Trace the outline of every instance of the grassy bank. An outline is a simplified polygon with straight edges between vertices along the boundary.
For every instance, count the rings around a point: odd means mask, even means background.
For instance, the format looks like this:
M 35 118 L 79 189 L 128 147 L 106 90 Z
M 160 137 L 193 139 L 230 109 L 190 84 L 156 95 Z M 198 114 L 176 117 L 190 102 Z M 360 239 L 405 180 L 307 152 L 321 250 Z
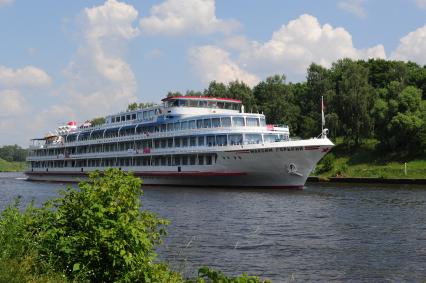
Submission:
M 10 162 L 0 158 L 0 172 L 13 172 L 24 171 L 26 167 L 26 162 Z
M 377 141 L 371 140 L 355 149 L 349 149 L 344 147 L 342 143 L 338 140 L 335 147 L 318 165 L 313 175 L 324 177 L 340 176 L 345 177 L 364 177 L 387 178 L 426 178 L 426 156 L 406 156 L 408 155 L 387 152 L 377 149 Z M 405 162 L 406 164 L 406 172 L 405 169 Z

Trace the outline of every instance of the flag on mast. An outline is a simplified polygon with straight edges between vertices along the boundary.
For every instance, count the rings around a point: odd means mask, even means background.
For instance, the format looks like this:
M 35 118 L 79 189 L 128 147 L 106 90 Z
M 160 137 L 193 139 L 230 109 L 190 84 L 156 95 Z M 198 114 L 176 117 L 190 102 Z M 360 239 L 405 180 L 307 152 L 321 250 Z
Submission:
M 321 107 L 322 123 L 322 127 L 326 126 L 325 125 L 325 120 L 324 111 L 324 107 L 323 96 L 321 96 Z

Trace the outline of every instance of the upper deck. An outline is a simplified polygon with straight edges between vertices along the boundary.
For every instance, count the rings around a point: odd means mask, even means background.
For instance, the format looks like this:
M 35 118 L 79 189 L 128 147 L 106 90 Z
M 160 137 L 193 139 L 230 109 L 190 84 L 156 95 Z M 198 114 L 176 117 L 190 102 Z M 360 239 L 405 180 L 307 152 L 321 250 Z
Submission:
M 266 127 L 264 114 L 244 113 L 244 107 L 240 100 L 224 98 L 208 97 L 178 96 L 176 97 L 169 97 L 162 100 L 162 105 L 156 105 L 142 109 L 122 112 L 105 117 L 105 123 L 97 126 L 83 126 L 77 127 L 65 133 L 57 131 L 57 135 L 49 139 L 34 139 L 31 148 L 56 147 L 60 147 L 65 144 L 98 141 L 106 139 L 120 139 L 127 136 L 142 135 L 148 132 L 152 137 L 165 135 L 170 136 L 182 134 L 186 131 L 206 132 L 210 132 L 218 130 L 243 132 L 248 131 L 270 131 L 274 129 Z M 275 131 L 288 132 L 288 128 L 284 129 L 275 128 Z

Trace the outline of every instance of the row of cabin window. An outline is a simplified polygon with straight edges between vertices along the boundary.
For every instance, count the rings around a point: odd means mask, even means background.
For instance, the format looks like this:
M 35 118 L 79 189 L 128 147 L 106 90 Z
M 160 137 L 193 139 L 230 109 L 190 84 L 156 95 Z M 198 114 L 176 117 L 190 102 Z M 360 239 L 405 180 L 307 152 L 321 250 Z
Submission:
M 265 120 L 264 118 L 244 117 L 231 117 L 224 117 L 220 118 L 214 118 L 194 120 L 171 123 L 163 124 L 155 126 L 136 127 L 136 134 L 160 132 L 165 132 L 182 130 L 208 128 L 231 127 L 231 126 L 238 127 L 245 127 L 243 126 L 253 127 L 266 126 Z M 115 131 L 107 131 L 91 135 L 87 132 L 78 136 L 79 141 L 89 140 L 90 139 L 109 138 L 121 136 L 135 135 L 135 128 L 129 128 L 121 131 L 118 129 Z M 72 142 L 76 140 L 77 136 L 67 136 L 67 142 Z
M 142 140 L 127 142 L 111 143 L 81 146 L 69 148 L 65 153 L 65 148 L 32 151 L 29 156 L 42 156 L 64 154 L 79 154 L 92 153 L 109 152 L 135 150 L 142 150 L 146 148 L 173 148 L 199 146 L 221 146 L 234 145 L 251 144 L 270 143 L 288 140 L 288 136 L 281 134 L 263 134 L 263 140 L 262 138 L 262 134 L 230 134 L 226 135 L 189 136 L 169 138 L 164 138 L 149 140 Z
M 211 165 L 215 163 L 217 159 L 217 154 L 203 154 L 199 155 L 193 154 L 191 155 L 178 155 L 172 156 L 170 155 L 164 156 L 137 157 L 131 158 L 126 157 L 122 158 L 90 159 L 91 160 L 77 160 L 55 161 L 31 161 L 31 168 L 49 168 L 80 167 L 105 167 L 128 166 L 169 166 L 192 165 Z
M 215 108 L 222 109 L 235 110 L 239 110 L 240 108 L 240 103 L 227 102 L 221 101 L 212 101 L 187 99 L 185 100 L 181 100 L 177 99 L 179 100 L 168 101 L 165 103 L 166 107 L 188 107 L 209 108 Z
M 128 121 L 136 120 L 143 121 L 141 120 L 148 121 L 153 120 L 155 116 L 161 114 L 161 109 L 157 108 L 158 109 L 149 110 L 141 112 L 120 115 L 111 117 L 111 123 L 116 123 Z

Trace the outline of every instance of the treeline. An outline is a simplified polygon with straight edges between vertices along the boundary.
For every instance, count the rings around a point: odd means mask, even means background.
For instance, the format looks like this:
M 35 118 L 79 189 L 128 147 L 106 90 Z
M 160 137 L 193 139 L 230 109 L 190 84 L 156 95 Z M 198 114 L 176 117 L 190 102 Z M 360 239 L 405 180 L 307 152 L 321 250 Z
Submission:
M 321 129 L 321 96 L 324 96 L 326 126 L 330 131 L 330 136 L 335 139 L 341 137 L 345 146 L 350 149 L 361 145 L 364 141 L 374 139 L 378 140 L 378 150 L 397 152 L 407 155 L 425 154 L 426 150 L 426 67 L 411 62 L 389 61 L 380 59 L 360 60 L 342 59 L 332 64 L 329 69 L 316 64 L 311 64 L 307 71 L 306 81 L 298 83 L 287 83 L 284 75 L 277 75 L 269 77 L 252 88 L 240 81 L 236 81 L 225 84 L 213 81 L 204 91 L 188 91 L 184 94 L 177 92 L 169 92 L 168 96 L 186 95 L 195 96 L 228 97 L 242 100 L 245 107 L 246 112 L 257 112 L 266 114 L 268 124 L 288 124 L 293 135 L 305 138 L 319 136 Z
M 1 147 L 0 148 L 0 158 L 7 161 L 11 162 L 14 161 L 18 162 L 25 161 L 27 154 L 27 150 L 22 148 L 19 146 L 15 144 L 16 145 L 8 145 Z

